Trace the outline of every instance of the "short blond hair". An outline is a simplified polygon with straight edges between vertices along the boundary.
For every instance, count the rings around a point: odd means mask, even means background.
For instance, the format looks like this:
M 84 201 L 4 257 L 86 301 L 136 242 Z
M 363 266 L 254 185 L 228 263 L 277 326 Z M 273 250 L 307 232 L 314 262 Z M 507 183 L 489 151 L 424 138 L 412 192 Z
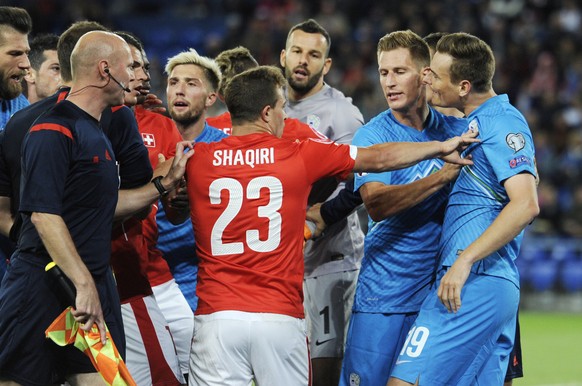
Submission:
M 189 51 L 184 51 L 168 59 L 167 63 L 165 67 L 165 72 L 169 75 L 175 67 L 179 65 L 192 64 L 201 67 L 213 91 L 217 91 L 221 80 L 221 74 L 220 69 L 216 61 L 208 57 L 199 55 L 197 51 L 191 48 Z

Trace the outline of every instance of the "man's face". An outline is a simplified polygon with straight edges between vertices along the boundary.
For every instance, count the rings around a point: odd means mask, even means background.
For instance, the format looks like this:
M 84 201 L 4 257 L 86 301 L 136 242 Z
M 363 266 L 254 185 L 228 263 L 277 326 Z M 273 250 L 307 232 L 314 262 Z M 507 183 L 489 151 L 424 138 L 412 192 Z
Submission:
M 111 106 L 120 105 L 125 103 L 126 99 L 133 99 L 137 96 L 138 92 L 134 90 L 133 86 L 135 81 L 134 62 L 130 48 L 131 47 L 124 42 L 116 51 L 115 57 L 112 61 L 113 63 L 110 69 L 110 75 L 113 77 L 125 87 L 130 88 L 130 93 L 125 92 L 125 90 L 112 79 L 110 79 L 110 87 L 113 91 L 114 101 L 109 102 Z
M 26 74 L 30 67 L 30 63 L 28 59 L 28 53 L 30 50 L 27 34 L 23 34 L 12 28 L 4 26 L 0 33 L 0 99 L 11 99 L 15 98 L 22 93 L 22 86 L 21 81 Z
M 149 94 L 151 90 L 150 62 L 145 51 L 141 51 L 142 58 L 143 64 L 143 69 L 147 78 L 145 80 L 139 90 L 140 94 L 138 97 L 138 104 L 143 104 L 146 98 L 147 94 Z
M 281 52 L 280 62 L 285 71 L 285 76 L 290 87 L 296 92 L 303 95 L 309 93 L 323 78 L 328 71 L 331 65 L 331 59 L 326 58 L 327 43 L 323 35 L 315 33 L 307 33 L 300 30 L 295 30 L 291 35 L 287 43 L 286 49 Z
M 426 102 L 425 95 L 425 86 L 422 81 L 423 75 L 423 68 L 419 68 L 412 59 L 409 49 L 405 48 L 398 48 L 388 51 L 384 51 L 379 54 L 378 59 L 380 83 L 389 107 L 394 111 L 405 113 Z
M 432 89 L 432 96 L 430 101 L 432 105 L 440 107 L 454 107 L 459 109 L 462 111 L 458 85 L 451 82 L 450 75 L 450 69 L 453 59 L 450 55 L 437 52 L 431 59 L 431 64 L 430 71 L 425 74 L 423 81 Z
M 129 46 L 133 62 L 134 78 L 132 82 L 130 82 L 129 87 L 132 91 L 131 93 L 126 93 L 125 100 L 125 104 L 130 106 L 134 106 L 138 101 L 138 95 L 141 95 L 141 90 L 146 80 L 149 80 L 149 77 L 146 72 L 144 66 L 142 53 L 139 49 L 131 45 Z
M 43 53 L 44 60 L 37 71 L 31 68 L 30 71 L 34 73 L 34 79 L 36 92 L 38 99 L 43 99 L 52 95 L 56 92 L 61 82 L 60 67 L 56 50 L 45 50 Z
M 186 126 L 197 122 L 212 103 L 209 96 L 214 93 L 209 92 L 209 85 L 203 70 L 200 66 L 193 64 L 182 64 L 174 67 L 168 78 L 166 90 L 169 114 L 176 123 Z

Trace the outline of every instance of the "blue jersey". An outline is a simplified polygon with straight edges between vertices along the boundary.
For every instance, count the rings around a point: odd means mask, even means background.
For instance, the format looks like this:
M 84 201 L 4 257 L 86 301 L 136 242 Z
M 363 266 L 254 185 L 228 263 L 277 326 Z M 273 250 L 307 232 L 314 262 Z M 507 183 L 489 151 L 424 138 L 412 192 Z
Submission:
M 99 276 L 107 272 L 109 265 L 112 221 L 118 197 L 119 180 L 116 162 L 110 141 L 103 132 L 98 121 L 71 102 L 64 101 L 56 105 L 33 125 L 24 140 L 22 150 L 22 173 L 20 210 L 23 215 L 23 223 L 18 245 L 18 253 L 27 253 L 42 262 L 49 262 L 50 258 L 31 220 L 31 212 L 37 212 L 54 214 L 62 217 L 69 231 L 78 253 L 90 272 L 95 276 Z
M 179 225 L 173 225 L 168 219 L 162 205 L 158 205 L 158 211 L 156 217 L 156 221 L 158 225 L 158 241 L 157 245 L 158 249 L 162 251 L 167 262 L 174 277 L 190 306 L 194 310 L 196 309 L 197 299 L 195 292 L 198 267 L 193 227 L 190 219 Z M 207 143 L 216 142 L 227 136 L 224 132 L 205 123 L 205 127 L 201 133 L 194 141 Z
M 0 131 L 4 129 L 5 125 L 14 113 L 30 105 L 30 104 L 26 97 L 22 93 L 19 96 L 13 99 L 7 100 L 0 100 Z
M 434 275 L 437 259 L 439 239 L 445 206 L 449 190 L 445 187 L 416 206 L 376 223 L 370 222 L 369 229 L 364 246 L 364 253 L 355 296 L 354 311 L 391 313 L 416 312 L 427 294 Z M 366 146 L 386 142 L 421 142 L 437 140 L 441 141 L 462 133 L 467 128 L 467 120 L 445 116 L 431 108 L 424 130 L 420 131 L 402 124 L 397 121 L 390 110 L 383 112 L 361 128 L 354 137 L 353 144 L 359 146 Z M 357 174 L 355 178 L 355 190 L 368 182 L 378 182 L 388 185 L 401 185 L 408 184 L 425 177 L 441 169 L 444 161 L 432 158 L 405 169 L 380 173 L 367 173 Z
M 452 266 L 458 254 L 473 242 L 489 227 L 509 201 L 503 182 L 509 178 L 523 172 L 535 175 L 534 159 L 535 155 L 533 140 L 528 124 L 522 114 L 509 103 L 507 95 L 499 95 L 488 100 L 470 114 L 468 118 L 469 128 L 478 127 L 480 143 L 471 146 L 465 151 L 472 154 L 474 165 L 463 167 L 450 195 L 446 212 L 440 251 L 441 265 Z M 519 276 L 514 260 L 518 254 L 523 232 L 496 252 L 473 265 L 471 272 L 505 278 L 519 287 Z

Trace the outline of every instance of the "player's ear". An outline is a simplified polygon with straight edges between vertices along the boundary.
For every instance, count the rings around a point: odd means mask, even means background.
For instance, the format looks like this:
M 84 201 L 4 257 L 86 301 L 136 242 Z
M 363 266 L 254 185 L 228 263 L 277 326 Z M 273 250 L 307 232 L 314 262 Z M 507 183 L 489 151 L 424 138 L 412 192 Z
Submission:
M 459 90 L 459 96 L 461 97 L 465 97 L 471 92 L 472 86 L 471 82 L 467 80 L 463 80 L 458 83 Z
M 286 54 L 285 49 L 282 49 L 280 55 L 280 65 L 284 68 L 285 68 L 285 64 Z
M 261 119 L 265 122 L 270 122 L 271 118 L 272 108 L 269 104 L 265 105 L 261 111 Z

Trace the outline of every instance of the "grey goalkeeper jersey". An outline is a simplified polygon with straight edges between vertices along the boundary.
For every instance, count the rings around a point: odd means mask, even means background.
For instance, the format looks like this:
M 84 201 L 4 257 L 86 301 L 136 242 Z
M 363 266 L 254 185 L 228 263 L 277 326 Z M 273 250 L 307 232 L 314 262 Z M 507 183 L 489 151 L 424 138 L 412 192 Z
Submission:
M 352 100 L 339 91 L 325 84 L 319 92 L 307 98 L 296 102 L 288 101 L 285 110 L 289 117 L 299 119 L 337 143 L 350 144 L 355 133 L 364 123 L 363 116 L 357 107 L 352 104 Z M 345 219 L 327 228 L 323 236 L 314 241 L 308 241 L 305 248 L 305 277 L 318 276 L 341 271 L 359 269 L 363 253 L 364 237 L 357 214 L 354 212 Z M 334 197 L 344 184 L 342 183 L 328 198 L 328 200 Z

